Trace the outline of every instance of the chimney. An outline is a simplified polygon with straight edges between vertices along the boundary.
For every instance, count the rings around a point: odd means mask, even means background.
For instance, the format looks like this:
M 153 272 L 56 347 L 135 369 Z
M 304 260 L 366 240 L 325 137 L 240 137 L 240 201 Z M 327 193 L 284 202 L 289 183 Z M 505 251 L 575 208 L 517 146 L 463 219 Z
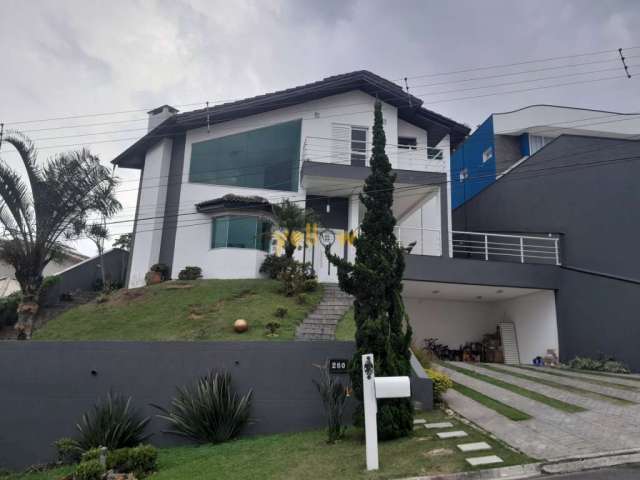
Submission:
M 177 109 L 169 105 L 166 104 L 151 110 L 148 113 L 148 131 L 152 130 L 167 119 L 176 114 L 178 111 Z

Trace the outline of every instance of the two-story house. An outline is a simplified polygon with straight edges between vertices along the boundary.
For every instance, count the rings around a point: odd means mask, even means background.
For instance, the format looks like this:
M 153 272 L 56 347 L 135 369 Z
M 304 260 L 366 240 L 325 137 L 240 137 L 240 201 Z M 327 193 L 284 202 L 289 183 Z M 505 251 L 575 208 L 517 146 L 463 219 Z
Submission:
M 465 138 L 467 127 L 424 108 L 420 99 L 407 94 L 397 85 L 367 71 L 359 71 L 332 77 L 310 84 L 218 106 L 182 113 L 167 105 L 149 112 L 149 132 L 114 160 L 116 166 L 141 169 L 140 185 L 128 287 L 143 286 L 145 275 L 154 263 L 165 263 L 174 276 L 187 265 L 201 266 L 205 278 L 256 278 L 265 255 L 275 247 L 268 234 L 271 230 L 270 205 L 288 199 L 317 212 L 323 229 L 332 231 L 334 253 L 353 258 L 353 248 L 346 240 L 348 231 L 357 230 L 362 213 L 358 195 L 368 174 L 374 101 L 382 100 L 388 154 L 397 175 L 394 209 L 398 222 L 397 235 L 403 243 L 414 243 L 415 253 L 438 255 L 449 252 L 451 215 L 449 204 L 449 157 L 451 148 Z M 323 247 L 307 239 L 295 255 L 313 264 L 321 282 L 337 281 L 335 269 L 327 263 Z

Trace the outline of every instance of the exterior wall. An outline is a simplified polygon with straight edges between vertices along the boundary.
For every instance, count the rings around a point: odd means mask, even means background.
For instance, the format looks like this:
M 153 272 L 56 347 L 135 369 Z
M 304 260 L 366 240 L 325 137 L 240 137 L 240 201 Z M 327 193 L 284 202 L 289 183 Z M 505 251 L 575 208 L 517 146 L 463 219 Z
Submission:
M 15 280 L 15 271 L 13 267 L 3 262 L 0 262 L 0 297 L 7 296 L 15 292 L 20 291 L 20 286 Z M 57 274 L 83 261 L 72 257 L 66 257 L 60 261 L 50 262 L 44 270 L 43 274 L 45 277 Z
M 416 254 L 441 256 L 443 251 L 442 232 L 441 201 L 440 188 L 429 197 L 422 206 L 400 222 L 399 221 L 397 236 L 400 241 L 405 245 L 415 241 L 417 242 L 412 252 Z
M 452 208 L 454 209 L 477 194 L 494 181 L 496 173 L 494 132 L 493 117 L 489 117 L 484 123 L 479 126 L 473 134 L 458 147 L 451 157 Z M 493 156 L 483 163 L 483 152 L 489 148 L 493 149 Z M 460 174 L 466 170 L 468 174 L 467 178 L 461 181 Z
M 50 288 L 46 293 L 45 303 L 50 305 L 58 303 L 62 293 L 66 293 L 78 291 L 92 291 L 95 287 L 96 281 L 102 280 L 101 267 L 103 262 L 107 279 L 118 283 L 123 284 L 126 278 L 126 271 L 129 258 L 129 252 L 121 249 L 113 249 L 104 253 L 102 261 L 97 256 L 74 265 L 65 270 L 58 273 L 60 281 Z
M 231 372 L 236 390 L 242 394 L 253 388 L 252 417 L 256 421 L 246 428 L 245 435 L 298 431 L 321 428 L 327 424 L 320 397 L 312 380 L 319 378 L 319 369 L 314 365 L 321 365 L 331 358 L 350 359 L 354 351 L 353 342 L 49 342 L 5 342 L 0 351 L 0 364 L 12 367 L 0 369 L 0 467 L 18 469 L 33 464 L 54 461 L 53 442 L 59 438 L 76 434 L 74 426 L 82 414 L 110 390 L 133 397 L 133 404 L 146 416 L 153 417 L 148 430 L 154 434 L 150 442 L 160 446 L 184 442 L 161 432 L 167 425 L 155 416 L 158 412 L 150 404 L 168 405 L 175 394 L 176 387 L 183 386 L 212 370 Z
M 135 233 L 128 287 L 133 288 L 145 285 L 145 275 L 148 271 L 150 266 L 159 262 L 160 251 L 168 184 L 176 181 L 176 179 L 170 179 L 169 174 L 172 145 L 172 140 L 164 139 L 147 152 L 141 180 Z
M 516 162 L 522 158 L 520 137 L 505 135 L 495 135 L 495 152 L 496 174 L 499 175 L 509 168 L 513 166 Z M 528 141 L 527 143 L 527 150 L 528 148 Z
M 558 279 L 557 305 L 560 353 L 564 361 L 579 353 L 593 357 L 603 354 L 612 355 L 640 370 L 640 351 L 632 340 L 638 332 L 637 313 L 640 309 L 639 281 L 640 257 L 634 255 L 640 230 L 636 209 L 620 207 L 640 204 L 640 192 L 636 180 L 640 175 L 640 163 L 628 160 L 640 156 L 640 142 L 636 141 L 562 135 L 454 212 L 454 224 L 457 229 L 482 231 L 555 232 L 563 235 L 561 246 L 562 275 Z M 544 174 L 526 175 L 535 170 Z M 592 275 L 572 269 L 591 271 Z M 620 278 L 605 278 L 597 274 Z
M 409 298 L 404 298 L 405 305 L 413 331 L 414 342 L 421 347 L 425 338 L 439 338 L 438 342 L 455 349 L 469 341 L 481 341 L 484 334 L 494 333 L 500 320 L 496 313 L 495 306 L 490 302 L 457 301 Z
M 495 317 L 500 321 L 506 321 L 513 322 L 515 326 L 521 363 L 532 363 L 534 358 L 538 356 L 545 356 L 548 349 L 552 349 L 559 355 L 558 332 L 556 313 L 555 295 L 553 291 L 543 291 L 500 302 L 494 303 Z

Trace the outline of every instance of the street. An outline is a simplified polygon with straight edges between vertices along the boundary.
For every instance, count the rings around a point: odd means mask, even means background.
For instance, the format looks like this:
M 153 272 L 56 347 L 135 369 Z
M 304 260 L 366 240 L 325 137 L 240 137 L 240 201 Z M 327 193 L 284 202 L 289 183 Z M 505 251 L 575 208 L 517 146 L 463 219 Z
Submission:
M 629 466 L 611 468 L 586 472 L 553 476 L 543 478 L 562 480 L 635 480 L 640 479 L 640 465 L 635 465 Z

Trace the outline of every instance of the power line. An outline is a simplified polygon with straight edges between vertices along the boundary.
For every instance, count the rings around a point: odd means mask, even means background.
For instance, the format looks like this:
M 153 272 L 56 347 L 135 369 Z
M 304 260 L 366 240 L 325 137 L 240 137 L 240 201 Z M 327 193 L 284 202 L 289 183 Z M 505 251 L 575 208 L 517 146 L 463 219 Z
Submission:
M 455 101 L 483 98 L 499 95 L 504 95 L 514 93 L 519 93 L 571 85 L 584 84 L 616 79 L 620 79 L 619 75 L 600 78 L 571 82 L 559 83 L 535 87 L 476 95 L 459 97 L 455 98 L 432 101 L 429 104 L 437 104 Z M 77 143 L 58 145 L 51 145 L 37 148 L 40 150 L 71 147 L 78 146 L 86 146 L 96 144 L 119 142 L 134 140 L 139 140 L 137 136 L 117 139 L 103 140 L 84 143 Z M 342 112 L 338 114 L 320 116 L 320 118 L 312 117 L 303 117 L 302 120 L 317 120 L 341 116 L 346 116 L 372 112 L 371 108 L 367 110 L 355 112 Z M 154 134 L 145 138 L 166 138 L 172 134 L 168 131 L 166 134 L 154 136 Z M 354 104 L 350 105 L 343 105 L 339 107 L 332 107 L 331 109 L 360 105 L 369 105 L 367 104 Z M 14 153 L 9 151 L 0 152 L 1 153 Z M 423 94 L 420 98 L 424 98 Z M 308 112 L 308 109 L 303 110 Z
M 445 72 L 433 73 L 403 77 L 397 80 L 433 77 L 434 76 L 450 75 L 469 72 L 473 71 L 488 70 L 557 60 L 593 56 L 609 53 L 618 54 L 618 49 L 614 50 L 606 50 L 559 56 L 505 64 L 492 65 Z M 97 112 L 78 115 L 60 116 L 37 119 L 33 119 L 5 122 L 6 124 L 17 125 L 74 119 L 127 114 L 144 112 L 156 107 L 147 107 L 149 108 L 129 109 L 106 112 Z M 252 98 L 259 98 L 260 94 L 256 97 L 252 97 L 243 99 L 236 98 L 232 99 L 226 99 L 210 100 L 209 103 L 214 104 L 220 104 L 234 102 L 240 100 L 249 100 Z M 184 107 L 200 105 L 205 105 L 207 100 L 175 105 L 177 107 Z M 622 47 L 623 50 L 632 50 L 640 48 L 640 46 L 633 46 L 629 47 Z M 575 65 L 569 64 L 564 67 L 571 67 Z
M 498 68 L 504 68 L 529 64 L 553 61 L 565 59 L 599 55 L 609 53 L 617 53 L 618 49 L 609 49 L 605 50 L 560 56 L 559 56 L 536 59 L 525 61 L 502 64 L 495 64 L 487 66 L 481 66 L 459 70 L 453 71 L 433 73 L 415 75 L 411 76 L 406 76 L 408 79 L 423 78 L 439 76 L 451 75 Z M 634 46 L 630 47 L 623 47 L 624 50 L 632 50 L 640 48 L 640 46 Z M 405 77 L 401 77 L 393 81 L 402 81 Z

